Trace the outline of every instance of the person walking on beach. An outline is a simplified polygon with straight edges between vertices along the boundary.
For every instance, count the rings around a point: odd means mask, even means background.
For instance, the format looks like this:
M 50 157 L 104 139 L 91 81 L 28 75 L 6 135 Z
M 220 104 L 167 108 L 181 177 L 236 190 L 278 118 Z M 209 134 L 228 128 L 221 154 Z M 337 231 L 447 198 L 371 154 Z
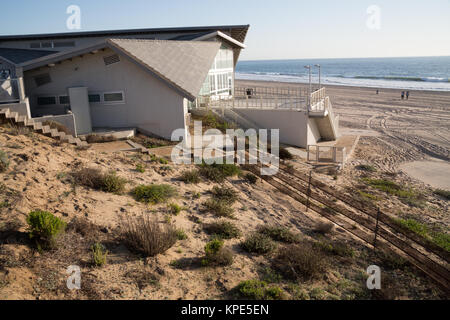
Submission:
M 406 94 L 406 100 L 410 99 L 409 98 L 409 91 L 407 91 Z
M 377 96 L 379 94 L 379 90 L 377 88 L 376 92 Z
M 401 94 L 401 99 L 403 100 L 405 95 L 405 91 L 402 91 Z

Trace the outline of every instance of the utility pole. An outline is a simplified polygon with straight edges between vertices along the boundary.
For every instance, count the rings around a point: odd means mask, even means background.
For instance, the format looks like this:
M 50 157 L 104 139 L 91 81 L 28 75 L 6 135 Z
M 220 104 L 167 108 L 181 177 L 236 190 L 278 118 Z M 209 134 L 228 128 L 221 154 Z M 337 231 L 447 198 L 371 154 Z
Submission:
M 319 64 L 315 64 L 315 68 L 316 66 L 319 70 L 319 89 L 321 89 L 321 66 Z
M 308 65 L 303 67 L 309 70 L 309 83 L 308 100 L 308 114 L 309 112 L 311 101 L 312 85 L 311 79 L 312 81 L 311 76 L 311 65 Z

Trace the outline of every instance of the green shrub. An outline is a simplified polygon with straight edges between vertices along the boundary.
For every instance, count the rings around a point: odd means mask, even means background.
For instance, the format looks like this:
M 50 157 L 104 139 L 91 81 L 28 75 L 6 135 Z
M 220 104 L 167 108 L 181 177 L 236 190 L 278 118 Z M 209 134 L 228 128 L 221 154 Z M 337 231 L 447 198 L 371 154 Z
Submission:
M 241 236 L 241 232 L 238 227 L 233 224 L 233 223 L 226 221 L 222 221 L 218 222 L 214 222 L 210 224 L 205 225 L 204 228 L 205 232 L 206 232 L 222 239 L 227 239 L 238 238 Z
M 202 265 L 207 266 L 222 266 L 231 265 L 233 261 L 233 257 L 232 252 L 228 249 L 223 247 L 224 243 L 223 240 L 218 239 L 214 239 L 205 245 L 205 256 L 202 260 Z
M 245 176 L 245 180 L 246 180 L 251 184 L 255 184 L 257 182 L 258 178 L 258 177 L 251 173 L 246 173 Z
M 207 212 L 209 212 L 215 215 L 220 217 L 224 217 L 233 218 L 233 214 L 234 210 L 228 202 L 214 199 L 208 199 L 207 201 L 203 203 L 204 206 Z
M 375 172 L 377 171 L 375 167 L 371 165 L 365 164 L 361 164 L 363 165 L 358 165 L 357 164 L 356 169 L 368 172 Z
M 421 223 L 414 219 L 410 218 L 411 219 L 395 219 L 396 223 L 397 223 L 403 227 L 412 231 L 419 235 L 428 239 L 435 243 L 437 245 L 450 252 L 450 235 L 445 233 L 432 230 L 428 225 Z
M 9 165 L 9 160 L 7 155 L 5 151 L 0 150 L 0 172 L 5 172 L 7 169 Z
M 200 182 L 200 174 L 198 170 L 190 170 L 188 171 L 183 171 L 180 177 L 180 180 L 186 183 L 196 184 Z
M 79 170 L 72 173 L 72 177 L 73 176 L 76 183 L 91 188 L 104 191 L 106 192 L 119 193 L 123 191 L 126 183 L 126 179 L 120 178 L 116 174 L 112 172 L 106 174 L 102 173 L 100 169 L 92 168 L 83 168 Z
M 323 253 L 317 250 L 313 244 L 306 241 L 300 244 L 290 244 L 279 249 L 276 256 L 272 261 L 273 268 L 282 274 L 286 279 L 295 280 L 303 279 L 306 280 L 318 278 L 322 276 L 326 272 L 327 266 L 327 262 Z
M 255 233 L 251 233 L 241 244 L 241 247 L 245 250 L 251 253 L 264 254 L 272 252 L 276 247 L 276 245 L 272 240 L 271 238 L 264 234 L 259 233 L 257 232 L 253 232 Z
M 206 178 L 214 182 L 220 183 L 224 181 L 226 177 L 235 176 L 241 172 L 239 167 L 234 164 L 225 164 L 227 163 L 220 164 L 214 163 L 210 165 L 206 164 L 207 163 L 202 163 L 199 167 L 199 173 Z
M 181 211 L 182 210 L 181 206 L 175 203 L 172 203 L 168 205 L 169 212 L 175 215 L 178 215 Z
M 58 236 L 59 236 L 64 232 L 67 225 L 64 221 L 47 211 L 37 210 L 30 212 L 26 220 L 28 224 L 28 230 L 30 238 L 35 240 L 39 246 L 47 246 L 51 247 L 55 245 L 55 242 Z
M 290 152 L 290 151 L 283 147 L 279 148 L 279 158 L 283 160 L 289 160 L 293 159 L 293 155 Z
M 219 201 L 223 201 L 231 205 L 232 204 L 237 201 L 238 198 L 237 193 L 233 188 L 226 187 L 222 187 L 214 186 L 211 192 L 213 196 L 213 198 Z
M 293 234 L 293 233 L 286 228 L 282 227 L 268 226 L 259 226 L 258 228 L 258 232 L 264 234 L 274 240 L 277 241 L 288 243 L 293 243 L 298 241 L 299 239 L 298 235 Z
M 345 243 L 341 242 L 333 242 L 325 240 L 321 240 L 316 243 L 316 244 L 320 249 L 327 253 L 343 257 L 354 257 L 355 253 L 353 249 Z
M 145 165 L 141 164 L 137 164 L 136 167 L 136 171 L 142 173 L 146 172 L 145 171 Z
M 244 298 L 258 300 L 278 300 L 284 298 L 284 293 L 282 289 L 276 286 L 268 287 L 267 283 L 263 281 L 257 280 L 247 280 L 239 283 L 237 288 L 239 292 Z
M 392 181 L 384 179 L 377 179 L 363 178 L 363 182 L 364 181 L 371 186 L 387 193 L 399 197 L 402 201 L 409 205 L 417 207 L 424 207 L 424 203 L 420 196 L 414 190 L 410 189 L 406 190 L 401 186 Z
M 171 224 L 160 224 L 155 220 L 145 215 L 135 217 L 130 217 L 122 222 L 121 226 L 122 228 L 122 236 L 126 244 L 131 248 L 138 252 L 142 253 L 147 256 L 154 256 L 164 252 L 175 244 L 178 238 L 177 230 Z
M 100 243 L 96 242 L 91 248 L 94 265 L 99 266 L 99 267 L 105 265 L 107 261 L 107 258 L 108 252 L 104 246 Z
M 447 200 L 450 200 L 450 192 L 449 190 L 437 189 L 434 191 L 434 195 L 435 194 L 442 197 Z
M 147 203 L 156 204 L 164 202 L 173 197 L 177 194 L 176 190 L 172 186 L 164 184 L 153 184 L 151 185 L 141 185 L 133 189 L 132 193 L 137 201 Z
M 176 231 L 177 239 L 180 240 L 186 240 L 188 237 L 184 230 L 182 229 L 177 229 Z

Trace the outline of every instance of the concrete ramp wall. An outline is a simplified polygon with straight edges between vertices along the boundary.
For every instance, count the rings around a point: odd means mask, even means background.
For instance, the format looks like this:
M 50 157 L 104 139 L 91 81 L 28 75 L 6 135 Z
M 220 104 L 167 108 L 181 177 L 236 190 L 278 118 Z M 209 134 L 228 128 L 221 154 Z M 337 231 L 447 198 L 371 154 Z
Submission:
M 242 109 L 234 109 L 234 111 L 243 117 L 248 119 L 254 123 L 260 128 L 273 129 L 280 129 L 280 143 L 306 148 L 308 141 L 308 117 L 305 111 L 281 110 Z

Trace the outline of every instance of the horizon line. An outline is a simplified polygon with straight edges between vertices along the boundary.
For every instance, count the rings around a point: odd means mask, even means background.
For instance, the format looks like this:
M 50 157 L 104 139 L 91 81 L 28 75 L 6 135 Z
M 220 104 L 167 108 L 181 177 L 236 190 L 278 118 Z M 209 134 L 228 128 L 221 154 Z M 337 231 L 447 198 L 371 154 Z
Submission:
M 385 59 L 392 58 L 425 58 L 450 57 L 450 55 L 428 55 L 424 56 L 383 56 L 361 57 L 351 57 L 329 58 L 286 58 L 264 59 L 241 59 L 237 62 L 243 62 L 264 61 L 281 61 L 281 60 L 285 61 L 306 60 L 330 60 L 335 59 L 333 60 L 342 59 L 376 59 L 381 58 Z

